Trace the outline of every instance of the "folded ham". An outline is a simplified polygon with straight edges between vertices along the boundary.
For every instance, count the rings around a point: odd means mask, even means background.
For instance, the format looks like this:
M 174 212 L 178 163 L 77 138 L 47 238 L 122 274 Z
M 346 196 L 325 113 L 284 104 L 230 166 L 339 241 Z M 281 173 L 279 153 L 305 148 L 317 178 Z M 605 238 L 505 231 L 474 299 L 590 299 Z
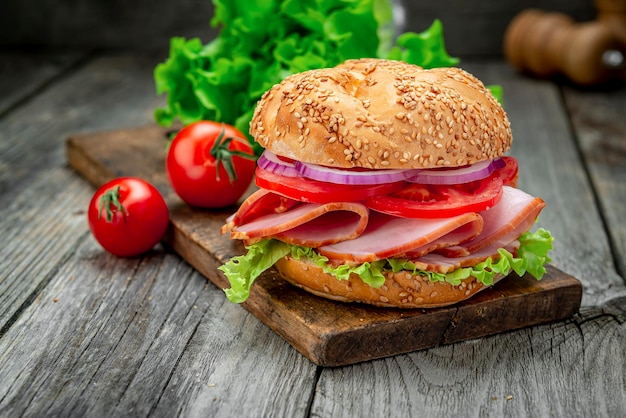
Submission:
M 498 248 L 507 248 L 514 252 L 519 244 L 517 240 L 522 233 L 530 229 L 545 204 L 541 199 L 533 197 L 518 189 L 505 186 L 501 200 L 494 207 L 479 213 L 471 212 L 449 218 L 427 219 L 404 218 L 372 211 L 360 202 L 337 202 L 322 204 L 298 202 L 268 191 L 261 190 L 253 194 L 228 221 L 222 232 L 230 231 L 231 238 L 244 240 L 250 244 L 264 238 L 274 238 L 291 244 L 315 248 L 321 254 L 338 263 L 364 263 L 386 258 L 408 258 L 424 270 L 446 273 L 458 268 L 476 264 L 490 257 L 495 260 L 499 257 Z
M 276 238 L 291 244 L 316 248 L 325 245 L 331 244 L 339 241 L 350 240 L 359 236 L 368 224 L 369 210 L 362 203 L 348 202 L 334 202 L 325 204 L 301 203 L 292 207 L 285 212 L 265 214 L 249 222 L 238 226 L 234 226 L 231 230 L 231 238 L 245 240 L 252 243 L 255 239 L 268 238 Z
M 221 232 L 225 233 L 232 230 L 235 226 L 244 224 L 257 218 L 264 215 L 282 213 L 286 212 L 291 208 L 300 204 L 300 202 L 263 189 L 259 189 L 248 197 L 234 214 L 227 219 L 227 223 L 221 228 Z
M 484 248 L 472 254 L 461 257 L 447 257 L 443 255 L 435 253 L 430 253 L 415 259 L 411 260 L 417 268 L 421 270 L 442 273 L 448 273 L 462 267 L 471 267 L 485 261 L 489 258 L 496 262 L 500 257 L 497 249 L 504 248 L 513 254 L 519 247 L 519 241 L 515 240 L 504 246 L 492 245 Z
M 462 244 L 439 249 L 436 251 L 448 257 L 461 257 L 469 255 L 491 246 L 504 247 L 524 232 L 530 229 L 536 220 L 538 215 L 545 205 L 544 201 L 530 195 L 521 190 L 512 187 L 504 186 L 502 199 L 494 207 L 480 213 L 484 220 L 484 227 L 481 233 L 475 238 Z
M 462 228 L 469 237 L 475 236 L 483 229 L 483 219 L 476 213 L 466 213 L 452 218 L 426 219 L 402 218 L 380 213 L 372 212 L 369 223 L 363 233 L 358 238 L 339 242 L 335 244 L 322 246 L 317 251 L 330 259 L 350 261 L 357 263 L 369 262 L 398 256 L 415 249 L 426 246 L 441 238 Z M 468 238 L 457 234 L 462 242 Z M 462 227 L 471 224 L 469 228 Z

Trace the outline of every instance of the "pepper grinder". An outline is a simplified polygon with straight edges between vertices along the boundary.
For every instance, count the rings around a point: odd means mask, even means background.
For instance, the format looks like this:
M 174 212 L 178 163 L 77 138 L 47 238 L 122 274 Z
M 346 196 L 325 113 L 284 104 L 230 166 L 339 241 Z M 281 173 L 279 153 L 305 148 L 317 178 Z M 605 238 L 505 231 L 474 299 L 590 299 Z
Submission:
M 626 0 L 595 0 L 595 6 L 598 13 L 595 21 L 578 23 L 565 14 L 556 12 L 546 12 L 535 9 L 529 9 L 518 14 L 509 24 L 504 37 L 504 54 L 508 62 L 516 69 L 540 77 L 547 77 L 557 74 L 562 74 L 575 83 L 588 86 L 615 80 L 626 81 Z

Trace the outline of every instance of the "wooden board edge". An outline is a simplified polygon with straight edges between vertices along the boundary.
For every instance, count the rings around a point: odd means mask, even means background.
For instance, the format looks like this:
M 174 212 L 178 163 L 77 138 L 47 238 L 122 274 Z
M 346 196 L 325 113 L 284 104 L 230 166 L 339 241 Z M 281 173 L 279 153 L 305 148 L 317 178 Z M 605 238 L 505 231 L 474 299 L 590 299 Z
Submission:
M 457 314 L 453 319 L 450 327 L 440 343 L 444 345 L 521 329 L 560 321 L 570 318 L 578 312 L 581 305 L 583 289 L 581 282 L 551 265 L 546 265 L 549 275 L 560 279 L 552 286 L 543 286 L 540 291 L 526 293 L 522 296 L 507 294 L 498 302 L 492 299 L 488 303 L 484 303 L 476 301 L 472 304 L 459 304 Z M 468 327 L 472 328 L 472 334 L 467 333 Z M 527 274 L 527 280 L 535 280 Z
M 432 348 L 550 323 L 558 322 L 573 317 L 580 309 L 583 289 L 581 283 L 575 278 L 559 270 L 551 265 L 547 265 L 548 275 L 554 283 L 548 286 L 537 286 L 537 290 L 529 294 L 517 295 L 503 294 L 499 301 L 490 296 L 482 301 L 470 300 L 446 307 L 429 310 L 429 321 L 427 325 L 420 316 L 404 318 L 401 325 L 385 323 L 375 324 L 363 330 L 353 330 L 352 334 L 359 333 L 367 336 L 369 340 L 375 341 L 378 337 L 374 333 L 381 335 L 393 335 L 405 344 L 395 346 L 385 351 L 362 353 L 357 349 L 351 351 L 345 349 L 354 335 L 349 336 L 340 334 L 329 336 L 324 343 L 322 355 L 316 357 L 316 364 L 323 366 L 340 366 Z M 536 280 L 528 275 L 523 278 L 528 281 Z M 519 311 L 527 312 L 527 315 L 518 315 Z M 491 291 L 499 292 L 496 288 Z M 380 343 L 379 347 L 386 346 Z
M 97 187 L 114 178 L 115 174 L 113 171 L 101 164 L 80 146 L 84 141 L 84 137 L 76 136 L 70 136 L 66 141 L 66 156 L 69 166 L 83 177 L 92 185 Z

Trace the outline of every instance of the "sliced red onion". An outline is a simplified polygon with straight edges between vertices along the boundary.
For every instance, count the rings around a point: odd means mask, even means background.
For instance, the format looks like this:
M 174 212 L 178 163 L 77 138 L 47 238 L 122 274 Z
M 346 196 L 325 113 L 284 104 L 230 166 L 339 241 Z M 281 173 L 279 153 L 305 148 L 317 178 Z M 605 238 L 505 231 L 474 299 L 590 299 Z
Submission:
M 289 177 L 299 177 L 300 173 L 296 169 L 293 163 L 290 163 L 282 160 L 276 155 L 268 150 L 264 150 L 264 151 L 258 159 L 257 162 L 258 166 L 265 170 L 278 174 L 283 175 Z
M 494 169 L 498 169 L 502 168 L 506 166 L 506 162 L 500 157 L 494 160 L 493 159 L 493 163 Z
M 431 169 L 415 170 L 410 177 L 407 178 L 407 181 L 415 183 L 440 185 L 459 184 L 465 183 L 486 178 L 496 169 L 496 164 L 491 160 L 479 162 L 475 164 L 458 168 L 442 169 Z
M 357 171 L 328 167 L 310 163 L 304 163 L 299 161 L 289 162 L 282 160 L 272 152 L 265 150 L 257 160 L 257 164 L 262 168 L 272 172 L 290 177 L 296 177 L 301 176 L 320 181 L 338 184 L 359 185 L 374 185 L 402 181 L 407 181 L 416 183 L 441 185 L 466 183 L 488 177 L 494 170 L 502 167 L 506 164 L 500 158 L 493 160 L 483 161 L 472 165 L 459 168 L 441 169 L 386 169 Z
M 404 180 L 411 174 L 413 170 L 392 169 L 366 170 L 361 171 L 328 167 L 314 164 L 295 161 L 294 165 L 297 171 L 303 176 L 312 179 L 320 181 L 338 184 L 357 185 L 375 185 L 395 182 Z

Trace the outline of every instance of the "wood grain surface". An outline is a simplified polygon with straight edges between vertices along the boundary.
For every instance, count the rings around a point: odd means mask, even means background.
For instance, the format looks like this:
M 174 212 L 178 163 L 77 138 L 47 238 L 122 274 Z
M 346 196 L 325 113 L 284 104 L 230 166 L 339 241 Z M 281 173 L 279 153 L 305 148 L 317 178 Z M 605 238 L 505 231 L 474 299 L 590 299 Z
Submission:
M 126 417 L 219 416 L 338 417 L 393 416 L 622 417 L 626 408 L 626 289 L 623 266 L 626 255 L 618 237 L 624 237 L 623 210 L 626 200 L 622 186 L 626 167 L 615 159 L 626 135 L 621 112 L 626 107 L 625 91 L 582 91 L 519 75 L 501 61 L 464 60 L 461 64 L 489 84 L 502 84 L 505 94 L 505 107 L 514 128 L 513 154 L 520 161 L 520 187 L 548 202 L 538 222 L 556 236 L 552 265 L 576 277 L 583 285 L 582 307 L 571 319 L 341 367 L 318 367 L 245 309 L 227 302 L 222 291 L 175 253 L 160 245 L 143 257 L 121 260 L 104 252 L 88 233 L 85 211 L 94 188 L 67 166 L 66 139 L 70 134 L 110 131 L 149 124 L 164 98 L 156 96 L 151 71 L 164 55 L 121 51 L 85 54 L 79 65 L 63 66 L 50 78 L 36 68 L 53 66 L 64 55 L 25 53 L 18 72 L 9 72 L 11 65 L 0 65 L 0 79 L 12 79 L 11 83 L 0 83 L 0 97 L 7 97 L 0 118 L 0 383 L 0 416 Z M 0 52 L 2 64 L 15 55 Z M 30 85 L 40 86 L 24 95 L 19 92 Z

